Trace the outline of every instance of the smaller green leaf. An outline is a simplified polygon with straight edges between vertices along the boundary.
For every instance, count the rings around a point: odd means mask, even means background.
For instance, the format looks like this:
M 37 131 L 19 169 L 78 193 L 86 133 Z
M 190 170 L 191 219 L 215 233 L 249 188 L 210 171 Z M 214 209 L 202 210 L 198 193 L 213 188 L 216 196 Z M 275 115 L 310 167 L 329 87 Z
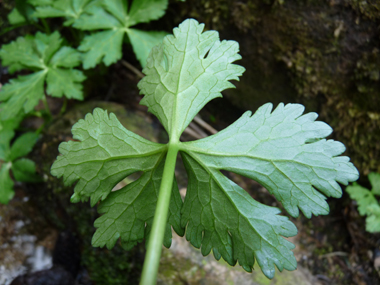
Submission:
M 19 38 L 14 42 L 7 45 L 3 45 L 0 51 L 0 56 L 3 60 L 3 65 L 9 65 L 12 70 L 23 69 L 29 69 L 36 72 L 25 76 L 20 76 L 16 79 L 10 80 L 10 83 L 5 85 L 0 92 L 0 109 L 4 110 L 0 114 L 1 119 L 4 120 L 14 117 L 22 110 L 26 113 L 31 111 L 45 95 L 44 88 L 45 79 L 47 79 L 47 93 L 57 97 L 60 97 L 64 95 L 68 98 L 83 99 L 82 88 L 81 82 L 86 78 L 81 71 L 73 69 L 68 69 L 80 64 L 80 53 L 69 47 L 61 47 L 63 41 L 58 32 L 48 35 L 43 34 L 38 32 L 35 37 L 29 36 L 23 38 Z
M 21 1 L 16 1 L 16 3 L 15 7 L 8 15 L 8 19 L 10 23 L 10 24 L 15 25 L 21 24 L 29 22 L 36 22 L 37 20 L 34 16 L 34 10 L 32 6 L 27 2 L 29 1 L 19 0 Z
M 62 43 L 62 40 L 58 31 L 55 32 L 49 35 L 38 32 L 36 33 L 34 43 L 35 41 L 35 47 L 39 54 L 41 59 L 44 61 L 45 65 L 43 65 L 43 69 L 44 68 L 48 65 L 50 60 L 53 55 L 60 47 Z
M 40 182 L 41 178 L 36 174 L 36 169 L 35 164 L 32 160 L 24 158 L 21 158 L 12 163 L 12 172 L 16 180 L 22 182 Z
M 10 24 L 15 25 L 25 23 L 26 21 L 25 17 L 15 8 L 8 14 L 8 22 L 9 20 Z
M 132 26 L 139 23 L 145 23 L 161 18 L 165 13 L 168 4 L 168 0 L 134 0 L 131 5 L 129 13 L 129 25 Z
M 12 199 L 14 195 L 13 186 L 14 184 L 12 180 L 9 175 L 9 169 L 10 165 L 9 163 L 7 164 L 0 165 L 0 203 L 4 204 L 8 204 L 8 202 Z
M 27 132 L 29 133 L 25 133 L 16 139 L 14 143 L 12 145 L 10 150 L 10 154 L 9 161 L 13 161 L 18 158 L 26 155 L 31 152 L 38 138 L 38 134 L 31 132 Z
M 6 120 L 11 118 L 15 116 L 22 110 L 26 113 L 30 112 L 38 103 L 40 99 L 44 96 L 44 81 L 46 76 L 46 72 L 47 71 L 43 70 L 29 75 L 24 76 L 20 76 L 16 79 L 11 79 L 9 83 L 3 86 L 0 92 L 0 101 L 7 101 L 0 105 L 0 109 L 2 110 L 0 114 L 2 120 Z
M 368 178 L 372 186 L 372 193 L 375 195 L 379 195 L 380 197 L 380 173 L 377 173 L 373 172 L 368 175 Z
M 362 216 L 370 214 L 368 211 L 368 206 L 372 205 L 377 203 L 377 201 L 373 194 L 372 195 L 371 191 L 361 186 L 354 182 L 353 186 L 349 186 L 345 189 L 349 194 L 351 198 L 352 199 L 357 201 L 358 205 L 358 210 L 360 214 Z
M 69 47 L 64 46 L 57 51 L 51 59 L 50 61 L 50 65 L 54 67 L 60 67 L 71 68 L 77 66 L 81 63 L 81 53 L 79 53 L 76 49 Z
M 146 66 L 146 62 L 150 52 L 153 47 L 161 43 L 163 39 L 167 34 L 166 32 L 152 31 L 145 31 L 134 29 L 128 29 L 128 35 L 134 51 L 142 67 Z
M 18 126 L 23 118 L 23 114 L 21 112 L 19 115 L 14 118 L 8 120 L 2 121 L 0 119 L 0 160 L 6 161 L 10 154 L 10 142 L 12 138 L 13 138 L 15 133 L 14 131 Z
M 52 3 L 56 0 L 27 0 L 28 2 L 29 3 L 34 6 L 41 6 L 52 5 Z
M 107 66 L 119 60 L 122 56 L 121 47 L 124 35 L 124 30 L 120 29 L 115 29 L 96 33 L 85 37 L 78 49 L 79 50 L 86 53 L 83 59 L 83 68 L 86 69 L 93 68 L 97 64 L 103 61 Z
M 44 0 L 40 1 L 31 1 L 36 6 L 36 12 L 32 15 L 40 18 L 61 17 L 65 17 L 66 21 L 64 22 L 64 26 L 68 26 L 75 22 L 79 18 L 81 14 L 83 14 L 90 5 L 86 5 L 92 0 L 59 0 L 55 1 Z
M 47 83 L 47 93 L 54 97 L 61 97 L 64 95 L 69 99 L 73 98 L 79 100 L 83 100 L 83 96 L 82 91 L 83 86 L 79 83 L 86 79 L 82 71 L 77 70 L 73 69 L 62 69 L 50 68 L 46 79 Z
M 104 9 L 101 5 L 102 3 L 97 4 L 99 5 L 95 5 L 89 9 L 86 14 L 82 14 L 75 22 L 73 25 L 75 28 L 83 30 L 92 30 L 107 29 L 124 28 L 124 26 L 112 15 L 108 13 Z
M 44 65 L 39 56 L 35 51 L 33 44 L 33 36 L 27 36 L 25 37 L 19 37 L 14 41 L 8 44 L 3 45 L 0 51 L 0 57 L 4 66 L 9 66 L 14 71 L 19 70 L 26 67 L 43 69 Z

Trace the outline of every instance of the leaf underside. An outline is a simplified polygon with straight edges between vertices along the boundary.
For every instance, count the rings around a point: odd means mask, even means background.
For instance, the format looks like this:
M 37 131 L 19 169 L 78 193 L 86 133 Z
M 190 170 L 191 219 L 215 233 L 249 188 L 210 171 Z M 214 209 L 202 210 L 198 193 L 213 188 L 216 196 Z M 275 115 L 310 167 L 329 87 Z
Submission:
M 186 196 L 183 203 L 179 195 L 177 184 L 173 184 L 169 217 L 166 226 L 164 245 L 170 247 L 171 237 L 170 225 L 180 235 L 186 235 L 187 239 L 205 255 L 212 251 L 216 259 L 224 258 L 231 265 L 238 263 L 247 271 L 251 272 L 256 259 L 266 277 L 273 278 L 276 266 L 279 270 L 295 270 L 296 262 L 292 250 L 295 246 L 282 237 L 296 236 L 297 230 L 287 217 L 279 216 L 280 209 L 263 205 L 250 197 L 244 190 L 222 174 L 221 170 L 231 171 L 258 181 L 283 204 L 284 208 L 294 217 L 298 216 L 300 210 L 307 216 L 329 213 L 325 196 L 340 197 L 341 189 L 338 183 L 346 184 L 357 179 L 358 173 L 347 157 L 338 157 L 346 149 L 340 142 L 323 139 L 333 131 L 326 123 L 314 121 L 318 116 L 314 113 L 302 115 L 304 107 L 298 104 L 281 104 L 272 112 L 272 104 L 265 104 L 253 115 L 248 112 L 226 129 L 212 136 L 197 141 L 178 143 L 189 179 Z M 104 214 L 95 222 L 97 230 L 93 238 L 93 245 L 112 247 L 119 238 L 127 249 L 149 236 L 167 151 L 170 146 L 150 142 L 125 129 L 113 114 L 97 108 L 73 126 L 72 132 L 76 140 L 62 143 L 59 150 L 61 154 L 52 166 L 52 174 L 63 179 L 67 186 L 77 181 L 72 202 L 84 201 L 90 198 L 93 206 L 100 200 L 99 212 Z M 143 71 L 146 75 L 139 83 L 140 92 L 145 95 L 142 101 L 159 119 L 168 132 L 170 138 L 178 138 L 200 109 L 213 98 L 220 97 L 223 90 L 234 86 L 228 81 L 239 77 L 245 69 L 232 63 L 240 58 L 238 43 L 231 41 L 220 41 L 217 31 L 202 32 L 204 27 L 194 20 L 186 20 L 157 47 L 153 48 Z M 112 192 L 113 187 L 129 175 L 140 171 L 144 172 L 140 178 L 119 190 Z M 108 3 L 107 11 L 120 19 L 124 12 Z

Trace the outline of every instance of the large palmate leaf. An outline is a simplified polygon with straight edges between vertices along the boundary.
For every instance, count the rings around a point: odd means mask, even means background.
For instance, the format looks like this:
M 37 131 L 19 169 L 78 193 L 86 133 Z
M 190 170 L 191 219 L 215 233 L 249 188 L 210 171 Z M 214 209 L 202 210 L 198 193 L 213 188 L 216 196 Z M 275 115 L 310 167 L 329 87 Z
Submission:
M 0 57 L 4 65 L 9 66 L 10 70 L 13 71 L 24 69 L 28 69 L 35 72 L 28 75 L 20 76 L 16 79 L 13 79 L 0 90 L 0 101 L 1 119 L 4 120 L 14 117 L 22 110 L 26 113 L 30 112 L 45 95 L 44 88 L 45 81 L 47 84 L 46 93 L 51 96 L 60 97 L 64 96 L 81 100 L 83 99 L 82 88 L 81 82 L 86 78 L 81 71 L 72 68 L 81 64 L 80 57 L 80 53 L 73 48 L 62 46 L 63 41 L 58 32 L 48 35 L 43 34 L 38 32 L 34 37 L 31 36 L 21 37 L 7 45 L 3 45 L 0 51 Z
M 163 32 L 144 31 L 136 29 L 129 29 L 135 24 L 147 22 L 160 18 L 165 12 L 168 2 L 167 0 L 134 0 L 128 7 L 128 1 L 122 0 L 113 0 L 109 1 L 96 1 L 89 4 L 85 11 L 73 24 L 74 27 L 83 30 L 103 30 L 90 35 L 86 36 L 78 49 L 85 52 L 83 65 L 85 69 L 91 68 L 102 61 L 107 65 L 115 62 L 121 58 L 122 52 L 121 53 L 123 39 L 126 33 L 129 37 L 134 51 L 142 66 L 146 65 L 146 60 L 152 47 L 160 43 L 166 34 Z
M 222 174 L 221 170 L 231 171 L 256 180 L 268 189 L 283 205 L 292 216 L 297 216 L 300 209 L 308 218 L 312 215 L 327 214 L 329 210 L 325 199 L 329 196 L 338 197 L 342 194 L 338 182 L 345 184 L 358 178 L 358 173 L 347 157 L 339 157 L 345 149 L 342 143 L 323 139 L 333 131 L 327 124 L 315 121 L 318 116 L 314 113 L 302 115 L 304 107 L 298 104 L 279 105 L 272 113 L 272 104 L 263 105 L 254 115 L 248 112 L 226 129 L 212 136 L 198 141 L 180 142 L 181 134 L 194 117 L 207 102 L 219 96 L 224 89 L 234 87 L 228 80 L 238 79 L 245 69 L 232 63 L 240 58 L 238 44 L 233 41 L 220 41 L 217 31 L 203 32 L 204 25 L 194 20 L 187 20 L 174 30 L 174 35 L 166 36 L 161 44 L 153 48 L 143 71 L 146 75 L 138 85 L 144 97 L 141 102 L 159 119 L 169 134 L 169 143 L 165 145 L 152 143 L 124 129 L 112 113 L 109 118 L 105 111 L 97 109 L 73 126 L 74 139 L 78 142 L 63 142 L 60 147 L 61 154 L 52 167 L 52 174 L 63 178 L 67 185 L 77 181 L 73 201 L 85 200 L 90 196 L 92 206 L 101 198 L 99 212 L 104 214 L 95 223 L 97 230 L 93 238 L 93 245 L 112 247 L 119 237 L 126 249 L 150 235 L 153 216 L 161 190 L 170 193 L 169 213 L 168 220 L 163 223 L 165 232 L 164 245 L 170 246 L 170 224 L 179 235 L 186 233 L 186 238 L 206 256 L 212 251 L 216 259 L 224 258 L 230 265 L 238 263 L 247 271 L 251 272 L 256 259 L 266 277 L 273 278 L 276 266 L 279 270 L 295 270 L 296 261 L 291 250 L 294 246 L 284 238 L 296 235 L 297 230 L 287 217 L 279 216 L 280 210 L 257 202 L 240 187 Z M 176 182 L 165 190 L 160 182 L 168 182 L 167 169 L 174 169 L 175 155 L 180 151 L 189 178 L 186 196 L 182 204 Z M 126 15 L 119 1 L 109 1 L 104 10 L 95 13 L 112 13 L 114 18 L 104 18 L 101 22 L 112 25 L 112 21 L 121 19 Z M 120 181 L 137 170 L 144 172 L 139 179 L 119 190 L 111 193 L 112 188 Z M 117 33 L 115 29 L 101 33 Z M 92 21 L 94 29 L 99 23 Z

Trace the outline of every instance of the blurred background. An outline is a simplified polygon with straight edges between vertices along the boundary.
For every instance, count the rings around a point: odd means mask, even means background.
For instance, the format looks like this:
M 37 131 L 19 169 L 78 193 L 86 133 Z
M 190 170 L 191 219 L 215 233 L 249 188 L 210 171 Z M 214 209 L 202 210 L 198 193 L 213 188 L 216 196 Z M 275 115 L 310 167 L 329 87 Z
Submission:
M 380 2 L 376 0 L 196 0 L 179 1 L 169 0 L 163 15 L 156 20 L 137 24 L 134 28 L 144 31 L 163 31 L 168 33 L 186 18 L 193 18 L 205 25 L 205 30 L 218 30 L 221 39 L 234 40 L 239 43 L 242 60 L 236 62 L 247 69 L 239 81 L 232 82 L 237 87 L 223 92 L 224 97 L 213 100 L 200 113 L 199 121 L 192 124 L 181 140 L 193 140 L 223 129 L 241 116 L 247 110 L 254 111 L 265 103 L 302 103 L 306 108 L 305 112 L 317 112 L 320 120 L 329 124 L 335 130 L 329 138 L 341 141 L 347 148 L 346 152 L 360 172 L 359 184 L 368 189 L 375 188 L 368 180 L 369 173 L 380 173 Z M 46 96 L 46 105 L 41 101 L 14 130 L 14 139 L 29 131 L 38 131 L 39 138 L 33 149 L 26 157 L 34 161 L 37 175 L 43 179 L 35 183 L 14 182 L 15 195 L 7 205 L 0 204 L 0 284 L 9 284 L 18 276 L 26 274 L 13 284 L 50 284 L 36 282 L 51 275 L 60 276 L 69 283 L 51 283 L 56 284 L 138 284 L 145 250 L 142 243 L 126 253 L 118 244 L 111 250 L 91 247 L 91 238 L 94 232 L 93 222 L 99 215 L 88 203 L 73 204 L 69 202 L 73 187 L 64 187 L 62 181 L 50 175 L 50 168 L 57 155 L 59 142 L 71 140 L 71 126 L 97 106 L 116 114 L 125 127 L 152 141 L 166 142 L 167 136 L 159 121 L 140 104 L 141 97 L 137 85 L 142 76 L 142 56 L 135 51 L 139 48 L 127 34 L 121 46 L 121 57 L 110 63 L 99 62 L 90 68 L 75 67 L 87 77 L 82 82 L 83 100 Z M 200 252 L 188 245 L 185 239 L 174 237 L 172 249 L 163 252 L 159 276 L 160 284 L 380 284 L 380 233 L 366 231 L 366 217 L 361 215 L 357 208 L 358 203 L 344 191 L 342 199 L 327 199 L 332 212 L 327 216 L 291 219 L 299 229 L 299 234 L 290 240 L 296 244 L 295 254 L 300 268 L 296 271 L 280 273 L 271 281 L 265 278 L 258 268 L 251 274 L 246 273 L 238 266 L 231 268 L 226 263 L 216 261 L 211 257 L 203 258 Z M 24 36 L 59 31 L 64 45 L 76 49 L 84 38 L 95 30 L 77 29 L 67 22 L 69 18 L 55 1 L 19 1 L 1 0 L 0 5 L 0 44 L 4 45 Z M 224 173 L 250 193 L 257 201 L 283 209 L 281 205 L 258 183 L 232 173 Z M 12 70 L 4 63 L 0 68 L 0 81 L 3 86 L 16 77 L 34 73 L 33 68 Z M 186 172 L 179 162 L 176 172 L 181 192 L 186 192 Z M 52 16 L 36 16 L 39 7 L 61 9 Z

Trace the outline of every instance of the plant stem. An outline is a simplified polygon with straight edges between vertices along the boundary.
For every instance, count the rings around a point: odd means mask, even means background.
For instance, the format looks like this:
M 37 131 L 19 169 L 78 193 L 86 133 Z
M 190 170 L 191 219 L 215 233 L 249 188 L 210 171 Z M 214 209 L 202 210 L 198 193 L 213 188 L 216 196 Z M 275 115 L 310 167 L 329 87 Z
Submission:
M 46 96 L 45 96 L 41 99 L 44 105 L 46 113 L 47 113 L 50 121 L 52 119 L 52 115 L 49 108 L 47 101 Z
M 178 142 L 168 144 L 168 151 L 166 159 L 156 208 L 146 254 L 140 284 L 145 285 L 155 285 L 158 271 L 159 263 L 161 255 L 164 236 L 168 216 L 170 200 L 173 185 L 176 160 L 179 149 Z

